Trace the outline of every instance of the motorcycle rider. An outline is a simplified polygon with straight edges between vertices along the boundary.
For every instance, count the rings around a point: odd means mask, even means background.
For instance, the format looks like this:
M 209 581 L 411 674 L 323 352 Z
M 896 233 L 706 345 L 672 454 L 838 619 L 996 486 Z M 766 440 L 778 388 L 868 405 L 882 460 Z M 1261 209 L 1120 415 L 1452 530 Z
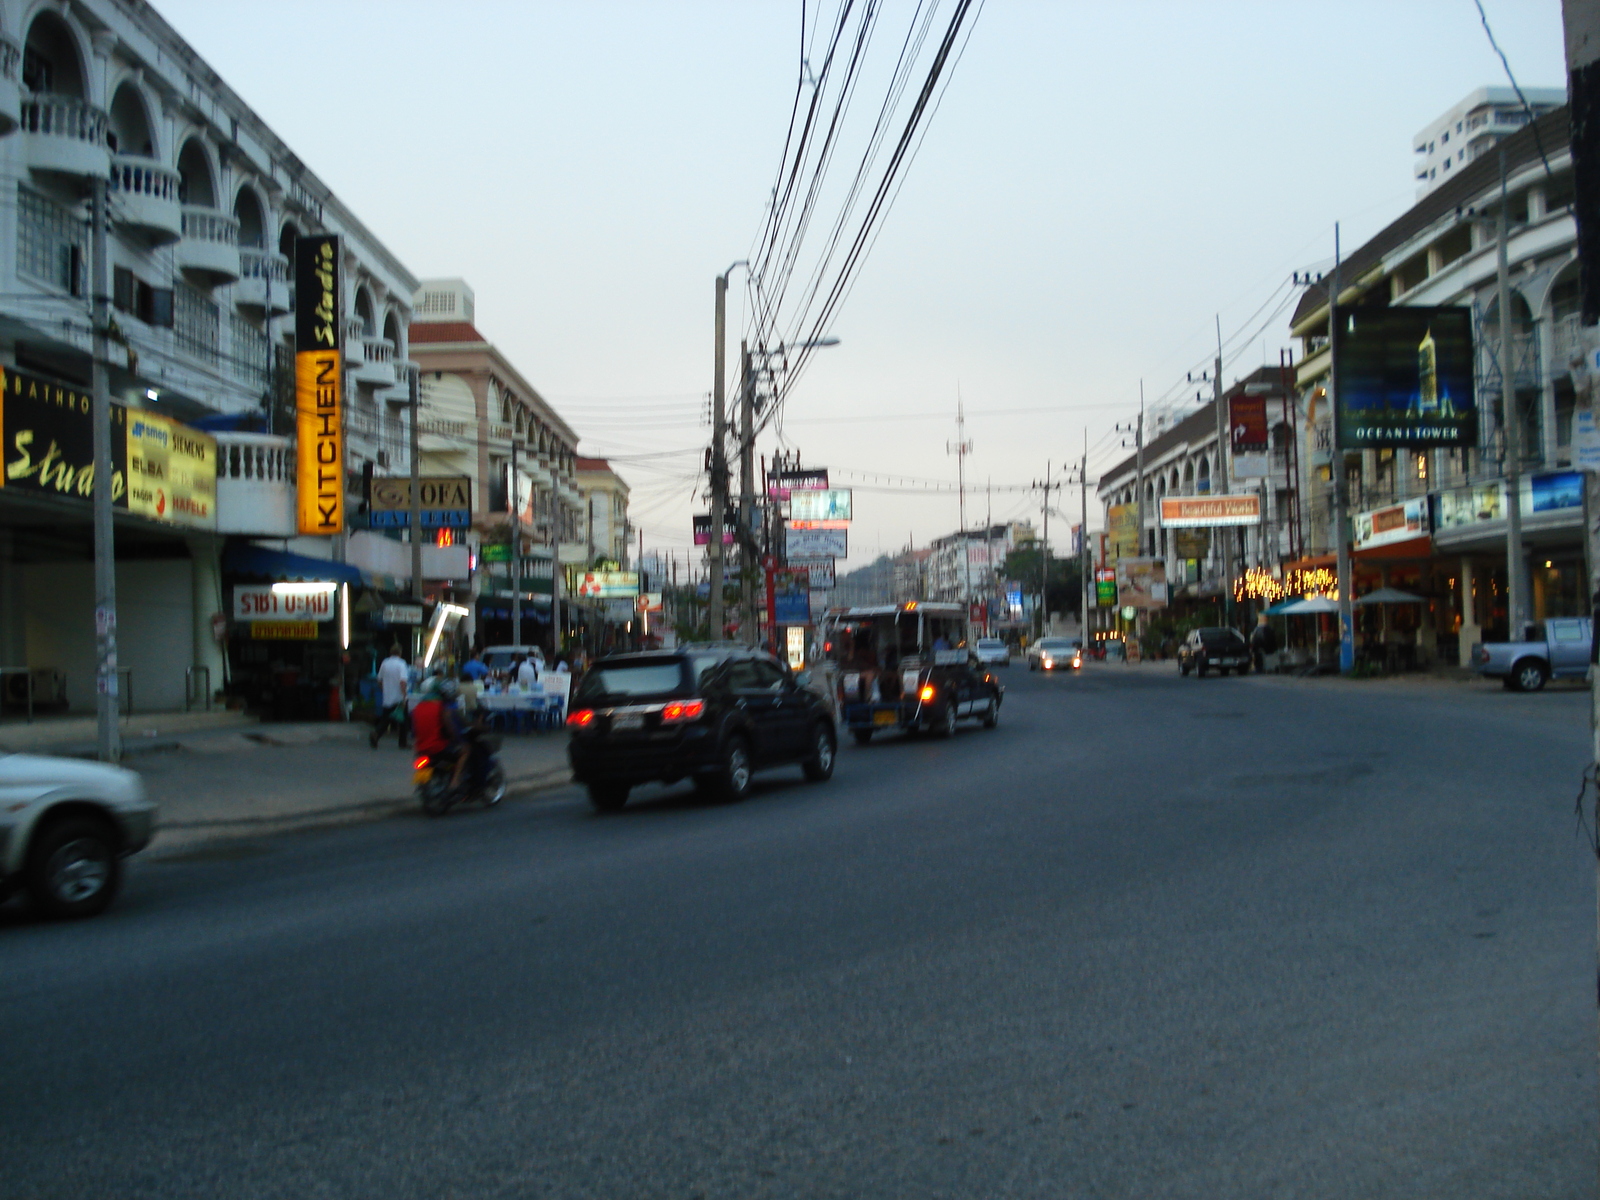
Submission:
M 467 763 L 468 756 L 459 715 L 453 704 L 460 691 L 453 679 L 438 680 L 430 679 L 424 685 L 422 700 L 416 705 L 411 714 L 414 745 L 417 751 L 441 765 L 448 760 L 452 763 L 452 772 L 449 788 L 452 793 L 458 788 Z

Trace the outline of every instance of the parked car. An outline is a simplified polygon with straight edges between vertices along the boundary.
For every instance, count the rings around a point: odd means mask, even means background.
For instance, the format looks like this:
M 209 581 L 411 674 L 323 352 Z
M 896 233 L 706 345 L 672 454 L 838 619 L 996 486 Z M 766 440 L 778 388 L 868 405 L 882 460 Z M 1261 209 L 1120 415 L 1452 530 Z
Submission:
M 1590 617 L 1550 619 L 1531 628 L 1527 639 L 1521 642 L 1482 643 L 1472 646 L 1471 657 L 1472 667 L 1484 676 L 1501 678 L 1508 690 L 1537 691 L 1551 678 L 1585 678 L 1590 664 L 1592 628 Z
M 121 887 L 121 859 L 149 845 L 154 833 L 157 806 L 146 798 L 142 780 L 135 772 L 111 765 L 59 757 L 0 754 L 0 901 L 24 888 L 40 912 L 52 918 L 88 917 L 104 911 Z
M 621 810 L 633 786 L 648 782 L 672 783 L 690 777 L 706 791 L 731 800 L 748 795 L 754 771 L 798 763 L 809 780 L 824 781 L 832 776 L 837 748 L 835 724 L 824 697 L 798 684 L 784 664 L 767 654 L 742 647 L 711 646 L 624 654 L 594 661 L 571 700 L 567 724 L 571 732 L 568 752 L 575 780 L 586 785 L 593 807 L 606 812 Z
M 1040 638 L 1028 648 L 1027 657 L 1030 670 L 1050 670 L 1080 669 L 1082 665 L 1081 641 L 1055 636 Z
M 1179 647 L 1177 655 L 1181 674 L 1187 676 L 1193 671 L 1202 678 L 1213 668 L 1225 676 L 1232 669 L 1242 675 L 1248 672 L 1251 662 L 1249 646 L 1242 634 L 1230 627 L 1203 627 L 1192 630 Z
M 1010 649 L 1003 640 L 996 638 L 978 638 L 975 644 L 975 657 L 980 665 L 996 665 L 1010 667 Z

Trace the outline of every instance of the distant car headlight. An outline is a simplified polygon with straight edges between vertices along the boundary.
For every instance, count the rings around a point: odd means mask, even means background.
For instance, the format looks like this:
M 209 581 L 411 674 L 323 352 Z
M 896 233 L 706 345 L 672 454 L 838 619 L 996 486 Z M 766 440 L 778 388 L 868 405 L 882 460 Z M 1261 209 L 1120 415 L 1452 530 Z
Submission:
M 1047 656 L 1042 659 L 1042 665 L 1047 669 L 1053 667 L 1053 660 Z

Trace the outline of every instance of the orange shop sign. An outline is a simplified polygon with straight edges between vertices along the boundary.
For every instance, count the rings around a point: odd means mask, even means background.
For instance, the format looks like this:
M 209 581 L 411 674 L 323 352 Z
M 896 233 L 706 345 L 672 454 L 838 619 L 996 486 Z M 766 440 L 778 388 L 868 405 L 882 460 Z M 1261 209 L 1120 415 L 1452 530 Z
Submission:
M 1167 497 L 1160 500 L 1160 523 L 1163 528 L 1188 528 L 1255 525 L 1261 521 L 1261 506 L 1259 494 L 1239 494 L 1201 497 Z

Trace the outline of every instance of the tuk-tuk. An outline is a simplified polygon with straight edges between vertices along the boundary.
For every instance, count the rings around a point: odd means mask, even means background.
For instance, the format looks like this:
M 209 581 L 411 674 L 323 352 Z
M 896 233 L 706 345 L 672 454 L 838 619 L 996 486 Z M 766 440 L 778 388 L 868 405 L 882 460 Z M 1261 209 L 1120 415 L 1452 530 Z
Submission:
M 1002 688 L 989 672 L 973 669 L 965 608 L 962 604 L 911 601 L 903 604 L 849 608 L 829 613 L 820 632 L 824 654 L 833 663 L 841 716 L 858 743 L 868 743 L 875 733 L 924 729 L 949 735 L 956 719 L 975 716 L 991 727 L 997 720 Z

